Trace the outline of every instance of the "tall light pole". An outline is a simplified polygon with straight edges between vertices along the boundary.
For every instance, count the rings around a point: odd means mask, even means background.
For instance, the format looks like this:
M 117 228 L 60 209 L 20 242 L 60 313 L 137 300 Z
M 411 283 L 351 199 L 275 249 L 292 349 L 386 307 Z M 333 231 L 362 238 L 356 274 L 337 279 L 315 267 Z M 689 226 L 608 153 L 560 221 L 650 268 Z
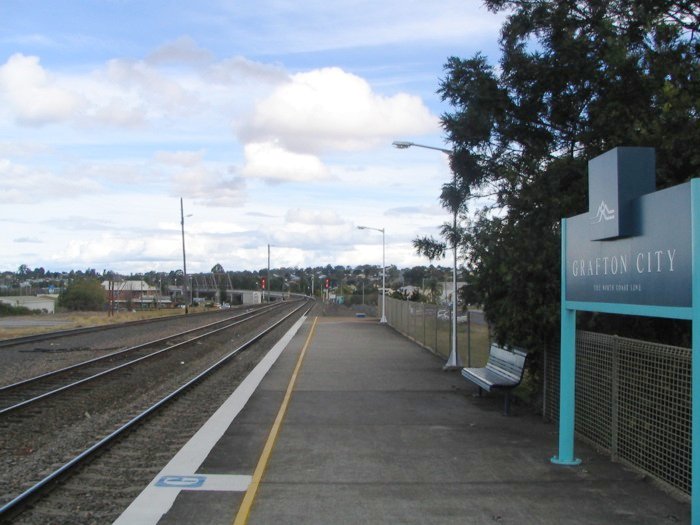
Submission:
M 451 337 L 451 350 L 448 359 L 443 368 L 446 370 L 459 369 L 463 368 L 457 346 L 457 248 L 457 242 L 453 234 L 453 281 Z M 450 156 L 453 154 L 453 150 L 420 144 L 407 141 L 395 141 L 391 144 L 398 149 L 406 149 L 413 146 L 440 151 Z M 457 209 L 453 209 L 453 232 L 456 232 L 457 216 Z M 453 182 L 456 188 L 456 174 L 453 172 Z
M 182 241 L 183 263 L 183 294 L 185 302 L 185 314 L 188 315 L 189 304 L 188 295 L 187 280 L 186 261 L 185 244 L 184 221 L 184 213 L 183 200 L 184 199 L 180 198 L 181 210 L 181 221 Z
M 386 324 L 387 322 L 385 311 L 385 293 L 386 289 L 385 282 L 386 273 L 385 254 L 385 228 L 376 228 L 364 226 L 357 226 L 358 229 L 363 230 L 371 230 L 378 231 L 382 233 L 382 313 L 380 321 L 380 324 Z

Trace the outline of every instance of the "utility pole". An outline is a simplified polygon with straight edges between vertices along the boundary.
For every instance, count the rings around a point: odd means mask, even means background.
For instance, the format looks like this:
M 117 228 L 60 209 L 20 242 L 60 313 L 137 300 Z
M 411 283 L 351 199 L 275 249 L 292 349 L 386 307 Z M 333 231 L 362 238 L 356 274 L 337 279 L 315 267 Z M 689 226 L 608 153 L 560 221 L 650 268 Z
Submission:
M 188 315 L 189 303 L 188 296 L 186 263 L 185 244 L 184 221 L 184 213 L 183 200 L 184 199 L 180 198 L 181 210 L 181 221 L 182 241 L 183 263 L 183 294 L 185 302 L 185 314 Z

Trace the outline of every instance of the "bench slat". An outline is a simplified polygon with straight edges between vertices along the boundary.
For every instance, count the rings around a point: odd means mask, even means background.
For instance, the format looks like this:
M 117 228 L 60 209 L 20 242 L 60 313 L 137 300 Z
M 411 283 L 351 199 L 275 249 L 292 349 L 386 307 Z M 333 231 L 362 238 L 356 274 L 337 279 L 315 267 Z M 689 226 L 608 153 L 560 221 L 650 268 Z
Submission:
M 468 369 L 466 368 L 462 370 L 462 376 L 478 385 L 482 388 L 488 391 L 498 388 L 512 388 L 518 385 L 519 380 L 505 377 L 486 368 Z

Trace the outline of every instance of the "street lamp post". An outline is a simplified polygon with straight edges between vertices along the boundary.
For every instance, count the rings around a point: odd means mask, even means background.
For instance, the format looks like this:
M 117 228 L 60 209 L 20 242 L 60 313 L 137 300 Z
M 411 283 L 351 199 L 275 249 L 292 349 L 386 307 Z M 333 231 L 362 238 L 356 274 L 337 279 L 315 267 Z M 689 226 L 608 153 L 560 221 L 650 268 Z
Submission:
M 448 155 L 452 155 L 453 151 L 449 149 L 441 148 L 432 146 L 424 145 L 406 141 L 395 141 L 391 144 L 395 147 L 399 149 L 406 149 L 413 146 L 418 147 L 440 151 Z
M 457 346 L 457 249 L 456 238 L 453 242 L 453 280 L 451 338 L 451 350 L 447 361 L 443 368 L 446 370 L 461 369 L 463 366 L 459 354 Z M 406 149 L 413 146 L 440 151 L 450 156 L 453 154 L 453 150 L 420 144 L 407 141 L 393 141 L 393 146 L 399 149 Z M 456 231 L 457 215 L 456 208 L 453 212 L 453 231 Z M 456 182 L 456 174 L 453 174 L 453 182 Z
M 385 228 L 376 228 L 364 226 L 357 226 L 358 229 L 363 230 L 371 230 L 378 231 L 382 233 L 382 313 L 380 321 L 380 324 L 386 324 L 387 322 L 385 311 L 385 293 L 386 289 L 385 282 L 386 273 L 385 254 Z

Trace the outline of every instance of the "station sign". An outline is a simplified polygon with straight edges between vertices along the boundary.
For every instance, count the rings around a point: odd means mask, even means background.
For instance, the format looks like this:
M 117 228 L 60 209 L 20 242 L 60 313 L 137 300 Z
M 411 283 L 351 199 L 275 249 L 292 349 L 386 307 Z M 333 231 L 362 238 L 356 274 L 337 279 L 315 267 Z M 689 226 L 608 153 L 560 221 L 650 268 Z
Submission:
M 692 254 L 691 197 L 690 182 L 655 192 L 655 164 L 653 148 L 615 148 L 589 162 L 589 212 L 565 220 L 565 296 L 567 301 L 673 307 L 692 307 Z

